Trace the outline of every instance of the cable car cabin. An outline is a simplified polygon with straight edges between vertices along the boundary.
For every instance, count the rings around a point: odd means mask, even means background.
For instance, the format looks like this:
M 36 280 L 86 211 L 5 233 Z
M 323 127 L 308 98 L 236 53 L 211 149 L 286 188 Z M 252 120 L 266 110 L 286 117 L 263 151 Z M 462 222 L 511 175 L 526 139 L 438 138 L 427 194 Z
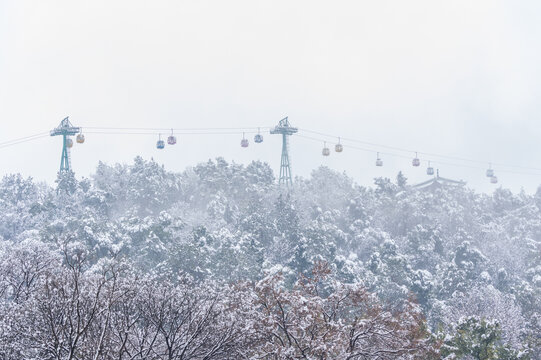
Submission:
M 249 146 L 249 141 L 246 139 L 242 139 L 241 142 L 241 147 L 246 148 Z
M 343 152 L 343 145 L 340 144 L 336 144 L 335 147 L 335 151 L 339 153 Z
M 427 170 L 427 175 L 434 175 L 434 168 L 432 167 L 428 167 Z
M 498 183 L 498 178 L 496 176 L 492 176 L 490 179 L 490 181 L 493 185 L 494 184 Z
M 76 142 L 80 144 L 84 143 L 85 141 L 85 136 L 82 134 L 78 134 L 76 138 Z
M 416 167 L 420 166 L 420 161 L 418 157 L 418 153 L 416 151 L 415 156 L 416 157 L 412 160 L 412 164 L 415 168 Z
M 379 158 L 377 158 L 376 163 L 375 163 L 377 167 L 382 167 L 383 165 L 383 161 Z
M 322 150 L 322 155 L 324 156 L 328 156 L 330 155 L 330 151 L 329 148 L 325 147 Z
M 162 140 L 158 140 L 156 144 L 157 149 L 164 149 L 165 145 L 165 142 Z
M 175 145 L 177 142 L 177 140 L 175 136 L 171 135 L 170 135 L 167 140 L 167 143 L 170 145 Z
M 486 170 L 486 177 L 489 177 L 490 178 L 494 177 L 494 170 L 490 168 Z
M 67 140 L 66 138 L 66 147 L 68 148 L 72 148 L 73 146 L 73 140 L 68 138 Z
M 263 136 L 260 134 L 256 134 L 254 137 L 254 142 L 257 143 L 262 143 L 263 141 Z

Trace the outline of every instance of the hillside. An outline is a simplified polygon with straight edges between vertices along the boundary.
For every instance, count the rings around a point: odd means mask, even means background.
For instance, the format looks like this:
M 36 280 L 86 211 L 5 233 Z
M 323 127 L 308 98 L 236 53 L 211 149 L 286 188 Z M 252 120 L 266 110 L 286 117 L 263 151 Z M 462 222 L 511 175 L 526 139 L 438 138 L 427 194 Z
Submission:
M 463 185 L 420 190 L 409 187 L 401 173 L 396 180 L 376 178 L 372 187 L 360 187 L 348 177 L 324 167 L 315 170 L 309 179 L 298 178 L 291 190 L 277 185 L 271 167 L 258 161 L 245 166 L 216 159 L 176 174 L 154 163 L 137 157 L 131 165 L 100 163 L 91 179 L 76 179 L 72 173 L 61 174 L 53 187 L 11 174 L 0 181 L 0 359 L 294 359 L 441 359 L 541 359 L 541 189 L 534 195 L 498 188 L 491 194 L 479 194 Z

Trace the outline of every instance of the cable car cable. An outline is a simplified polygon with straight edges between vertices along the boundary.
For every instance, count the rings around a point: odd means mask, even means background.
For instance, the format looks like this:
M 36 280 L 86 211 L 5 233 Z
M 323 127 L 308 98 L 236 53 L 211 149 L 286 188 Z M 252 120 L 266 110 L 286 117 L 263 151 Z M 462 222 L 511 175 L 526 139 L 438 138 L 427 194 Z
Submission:
M 363 148 L 356 146 L 348 145 L 344 145 L 344 148 L 359 150 L 361 151 L 385 155 L 393 157 L 401 158 L 410 160 L 412 157 L 404 155 L 388 152 L 379 152 L 371 149 Z M 484 168 L 477 166 L 461 164 L 444 161 L 435 161 L 432 159 L 430 159 L 432 164 L 436 164 L 452 166 L 472 169 L 479 170 Z M 497 172 L 514 174 L 518 175 L 522 175 L 541 176 L 541 173 L 524 172 L 520 172 L 511 170 L 499 169 Z M 320 143 L 325 141 L 324 139 L 307 136 L 306 135 L 294 134 L 294 136 L 311 140 Z M 423 160 L 429 160 L 427 158 Z
M 94 134 L 117 135 L 160 135 L 160 131 L 172 131 L 177 135 L 229 135 L 250 134 L 259 134 L 261 129 L 272 129 L 272 127 L 236 127 L 208 128 L 144 128 L 112 127 L 84 127 L 84 129 L 93 129 L 84 133 Z M 537 168 L 484 161 L 433 153 L 419 152 L 419 154 L 426 155 L 422 158 L 436 164 L 480 170 L 482 168 L 478 166 L 468 165 L 461 163 L 442 161 L 433 159 L 434 157 L 439 158 L 482 164 L 490 163 L 499 167 L 520 169 L 536 171 L 541 171 L 541 169 Z M 416 151 L 404 148 L 374 143 L 346 137 L 336 136 L 330 134 L 302 128 L 298 130 L 324 137 L 323 139 L 296 133 L 295 136 L 319 142 L 324 142 L 329 138 L 339 139 L 337 144 L 341 144 L 341 141 L 363 144 L 378 148 L 384 148 L 400 152 L 415 153 Z M 6 141 L 0 143 L 0 149 L 39 139 L 44 138 L 49 136 L 49 132 L 42 132 L 36 134 Z M 400 158 L 407 159 L 411 159 L 411 156 L 406 155 L 394 152 L 384 152 L 372 149 L 346 144 L 344 147 L 357 150 Z M 498 172 L 511 174 L 541 176 L 541 173 L 529 172 L 524 172 L 499 168 Z
M 179 132 L 175 131 L 175 135 L 239 135 L 243 133 L 250 134 L 254 134 L 258 131 L 247 131 L 241 132 L 237 131 L 225 132 Z M 122 132 L 100 131 L 85 131 L 85 133 L 90 134 L 120 135 L 159 135 L 161 132 Z
M 41 133 L 40 133 L 24 137 L 6 141 L 2 142 L 0 142 L 0 146 L 10 143 L 17 142 L 23 140 L 30 139 L 28 138 L 42 137 L 49 134 L 49 132 L 43 132 Z
M 118 130 L 139 131 L 137 130 L 144 131 L 167 131 L 174 130 L 175 132 L 182 131 L 208 131 L 231 130 L 247 130 L 266 129 L 270 129 L 270 127 L 229 127 L 207 128 L 170 128 L 172 127 L 166 128 L 143 128 L 135 127 L 131 128 L 125 127 L 84 127 L 85 129 L 102 130 Z
M 417 152 L 420 154 L 434 157 L 445 158 L 453 160 L 472 162 L 482 164 L 486 164 L 491 163 L 494 165 L 502 167 L 518 168 L 528 170 L 541 171 L 541 168 L 528 167 L 524 166 L 505 164 L 501 163 L 497 163 L 475 159 L 471 159 L 440 154 L 423 152 L 419 152 L 415 150 L 412 150 L 399 147 L 390 146 L 374 143 L 359 140 L 345 137 L 337 136 L 320 132 L 302 128 L 298 129 L 302 131 L 336 139 L 340 138 L 342 140 L 359 143 L 381 148 L 385 148 L 399 151 L 404 152 L 413 153 Z
M 0 149 L 5 148 L 23 143 L 47 137 L 50 136 L 47 134 L 45 134 L 43 135 L 31 137 L 28 137 L 23 140 L 16 141 L 12 141 L 8 143 L 6 143 L 0 144 Z

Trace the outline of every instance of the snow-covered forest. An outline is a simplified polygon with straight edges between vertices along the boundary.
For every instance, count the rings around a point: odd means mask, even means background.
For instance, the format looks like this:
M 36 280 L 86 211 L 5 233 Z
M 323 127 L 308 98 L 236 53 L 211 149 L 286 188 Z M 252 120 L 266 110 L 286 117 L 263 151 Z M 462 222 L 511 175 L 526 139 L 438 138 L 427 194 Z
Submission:
M 357 186 L 348 176 L 324 167 L 314 170 L 310 178 L 297 178 L 292 189 L 278 186 L 270 166 L 257 161 L 245 166 L 217 159 L 174 174 L 154 162 L 137 157 L 130 165 L 100 163 L 91 179 L 77 179 L 73 173 L 62 173 L 54 187 L 15 175 L 5 176 L 0 183 L 0 359 L 541 359 L 541 188 L 536 194 L 514 193 L 500 187 L 491 194 L 477 193 L 464 185 L 424 189 L 413 189 L 401 173 L 394 179 L 376 178 L 372 187 Z

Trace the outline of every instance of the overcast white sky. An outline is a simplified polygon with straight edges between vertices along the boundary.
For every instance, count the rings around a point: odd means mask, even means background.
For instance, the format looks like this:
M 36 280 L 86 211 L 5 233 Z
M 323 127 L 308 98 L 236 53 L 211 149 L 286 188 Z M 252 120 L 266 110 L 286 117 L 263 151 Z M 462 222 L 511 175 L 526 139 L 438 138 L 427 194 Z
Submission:
M 238 127 L 271 126 L 287 115 L 294 126 L 425 152 L 541 168 L 540 126 L 541 60 L 541 3 L 537 1 L 458 0 L 452 1 L 291 1 L 226 1 L 56 0 L 46 1 L 0 0 L 0 142 L 53 129 L 66 115 L 78 126 L 149 127 Z M 152 157 L 173 171 L 219 156 L 245 164 L 253 159 L 267 160 L 278 173 L 280 154 L 280 137 L 267 135 L 263 144 L 240 149 L 238 136 L 183 136 L 178 145 L 159 151 L 154 148 L 156 137 L 88 134 L 86 144 L 74 147 L 72 154 L 73 167 L 79 177 L 92 174 L 99 160 L 109 163 L 130 162 L 137 155 Z M 371 184 L 374 176 L 393 176 L 402 169 L 411 182 L 425 181 L 424 167 L 414 170 L 410 160 L 386 157 L 384 169 L 374 167 L 374 154 L 347 149 L 326 159 L 321 156 L 322 144 L 301 138 L 292 138 L 293 174 L 306 176 L 321 163 L 348 174 L 362 184 Z M 17 172 L 52 183 L 59 167 L 61 139 L 49 137 L 0 150 L 0 175 Z M 491 191 L 483 169 L 464 168 L 435 163 L 445 177 L 463 179 L 479 191 Z M 502 186 L 532 192 L 541 184 L 541 170 L 535 175 L 506 174 L 495 167 Z

